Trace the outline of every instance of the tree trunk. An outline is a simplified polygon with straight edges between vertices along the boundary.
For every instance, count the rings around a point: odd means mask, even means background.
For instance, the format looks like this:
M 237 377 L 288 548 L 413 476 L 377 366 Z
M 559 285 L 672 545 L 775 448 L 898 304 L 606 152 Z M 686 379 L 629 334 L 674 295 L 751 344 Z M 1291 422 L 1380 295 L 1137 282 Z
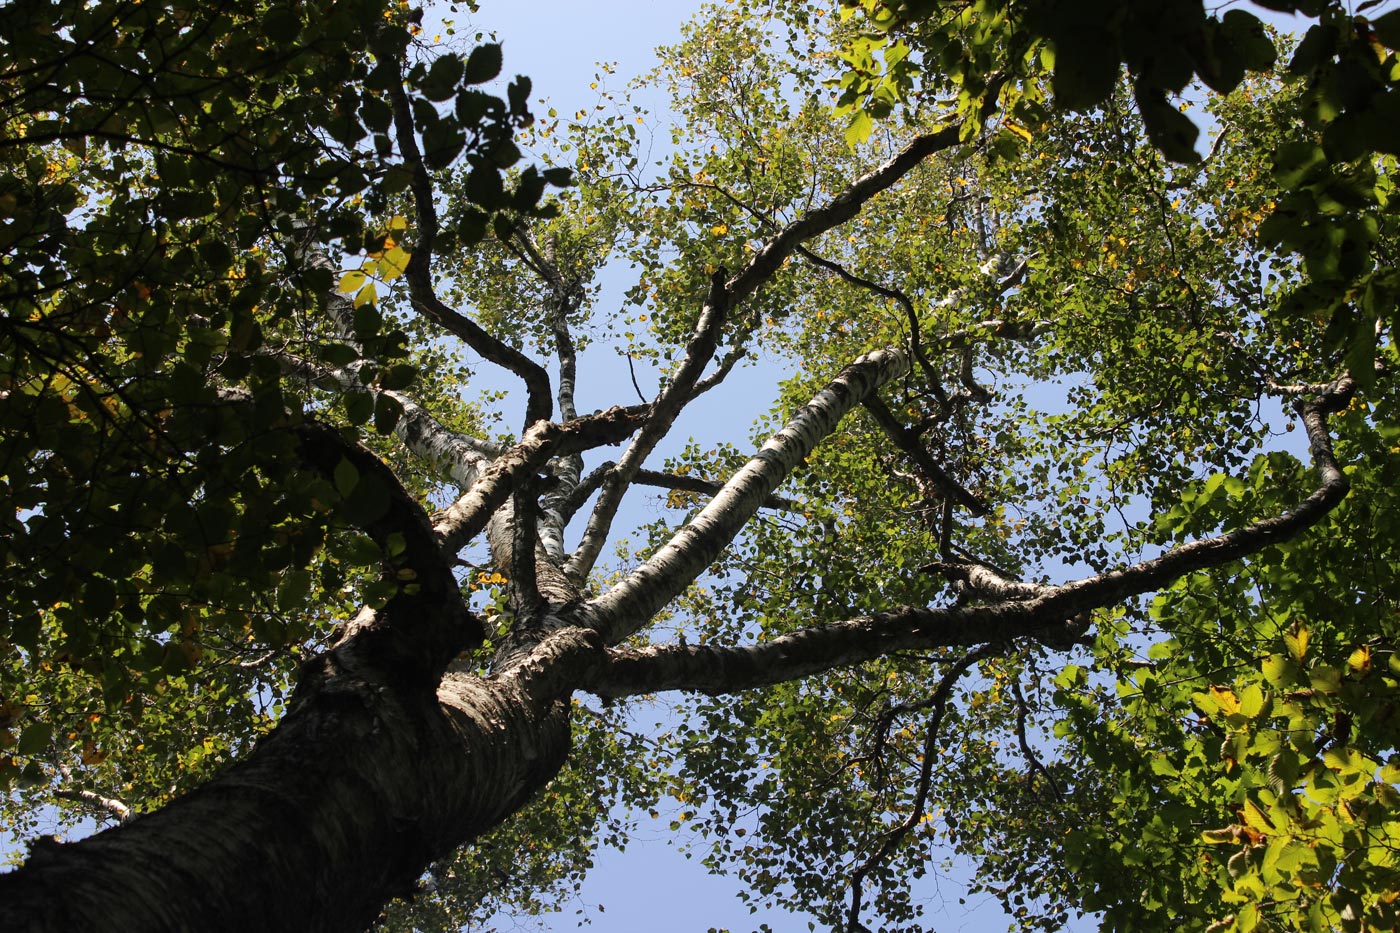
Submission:
M 479 678 L 450 674 L 437 692 L 397 688 L 382 680 L 336 673 L 317 680 L 278 727 L 242 762 L 160 811 L 71 845 L 52 842 L 36 845 L 25 867 L 0 877 L 0 929 L 8 931 L 208 931 L 362 931 L 375 920 L 388 897 L 409 892 L 428 863 L 491 827 L 518 808 L 559 770 L 569 749 L 568 701 L 550 697 L 518 676 Z

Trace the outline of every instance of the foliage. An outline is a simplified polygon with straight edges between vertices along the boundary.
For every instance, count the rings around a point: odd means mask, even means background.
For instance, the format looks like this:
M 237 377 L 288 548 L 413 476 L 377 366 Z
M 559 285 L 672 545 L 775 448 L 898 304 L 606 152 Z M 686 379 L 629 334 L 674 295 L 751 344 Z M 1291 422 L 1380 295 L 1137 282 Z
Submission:
M 407 4 L 110 3 L 31 5 L 0 23 L 5 74 L 21 80 L 2 114 L 0 412 L 4 497 L 0 757 L 7 823 L 28 836 L 54 811 L 65 825 L 160 809 L 273 731 L 316 664 L 352 638 L 357 607 L 371 618 L 424 587 L 405 530 L 385 527 L 404 501 L 441 529 L 527 440 L 518 413 L 578 426 L 579 352 L 601 345 L 703 408 L 683 382 L 696 359 L 722 377 L 754 357 L 783 376 L 750 437 L 690 438 L 641 463 L 672 429 L 666 388 L 617 464 L 575 450 L 539 460 L 449 560 L 487 639 L 454 660 L 445 679 L 499 679 L 561 618 L 578 623 L 689 541 L 746 469 L 775 469 L 774 433 L 830 395 L 862 354 L 900 346 L 913 363 L 799 459 L 779 492 L 661 607 L 606 647 L 607 663 L 792 645 L 772 680 L 660 679 L 680 696 L 653 734 L 637 734 L 634 685 L 574 671 L 573 726 L 571 762 L 528 805 L 426 869 L 417 898 L 387 908 L 386 928 L 442 930 L 557 906 L 603 845 L 626 846 L 634 814 L 666 808 L 712 869 L 741 877 L 752 906 L 783 905 L 839 929 L 906 929 L 922 921 L 917 879 L 957 853 L 1020 928 L 1051 930 L 1088 913 L 1110 930 L 1390 930 L 1396 923 L 1397 455 L 1394 105 L 1400 13 L 1354 17 L 1338 3 L 1261 3 L 1316 18 L 1295 48 L 1241 8 L 1210 15 L 1194 0 L 1126 4 L 996 0 L 843 3 L 839 12 L 791 0 L 740 0 L 705 9 L 649 77 L 676 100 L 674 127 L 605 92 L 598 110 L 533 119 L 524 78 L 498 88 L 500 46 L 434 47 Z M 811 221 L 904 157 L 911 139 L 939 141 L 841 224 Z M 665 488 L 660 517 L 625 528 L 607 512 L 631 482 Z M 868 643 L 802 667 L 803 645 L 861 622 Z M 1326 497 L 1333 455 L 1351 494 L 1317 512 L 1301 536 L 1271 532 Z M 1068 610 L 1020 628 L 999 618 L 1059 598 Z M 480 374 L 493 363 L 526 382 L 525 406 Z M 881 626 L 920 610 L 935 613 L 904 643 Z M 618 310 L 605 283 L 626 263 L 635 273 Z M 1245 541 L 1229 564 L 1191 543 Z M 340 440 L 329 461 L 306 438 L 321 427 Z M 649 131 L 670 132 L 670 147 L 651 163 Z M 1161 555 L 1187 558 L 1140 586 Z M 739 295 L 717 327 L 715 294 Z M 607 541 L 621 562 L 594 566 Z
M 24 3 L 2 25 L 7 73 L 25 79 L 6 101 L 0 207 L 5 212 L 0 371 L 5 502 L 5 719 L 10 753 L 0 759 L 0 778 L 24 800 L 45 800 L 55 767 L 90 771 L 92 783 L 153 808 L 270 726 L 298 659 L 322 641 L 381 551 L 352 525 L 365 504 L 350 476 L 333 484 L 303 469 L 288 427 L 329 400 L 306 380 L 286 380 L 266 350 L 278 346 L 336 366 L 356 366 L 362 386 L 397 390 L 442 352 L 426 344 L 410 352 L 407 334 L 377 313 L 369 290 L 357 294 L 351 347 L 324 323 L 332 272 L 305 259 L 308 248 L 384 251 L 404 226 L 375 222 L 407 180 L 391 159 L 384 88 L 419 31 L 407 4 L 349 3 L 307 6 L 112 3 Z M 475 88 L 499 72 L 499 48 L 484 45 L 465 62 L 449 55 L 407 71 L 431 159 L 452 163 L 469 143 L 468 162 L 498 174 L 515 158 L 511 136 L 526 119 L 527 84 L 513 84 L 506 101 Z M 392 431 L 399 412 L 365 392 L 335 392 L 347 420 Z M 515 203 L 529 208 L 541 192 L 515 189 Z M 432 101 L 458 101 L 441 114 Z

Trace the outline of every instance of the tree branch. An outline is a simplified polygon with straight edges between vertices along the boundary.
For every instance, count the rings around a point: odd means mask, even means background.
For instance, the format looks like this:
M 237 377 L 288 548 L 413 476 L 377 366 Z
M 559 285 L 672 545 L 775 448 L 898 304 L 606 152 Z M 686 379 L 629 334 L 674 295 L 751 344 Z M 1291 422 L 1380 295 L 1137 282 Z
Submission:
M 668 430 L 684 404 L 719 381 L 716 377 L 697 384 L 701 372 L 714 354 L 724 313 L 735 307 L 765 283 L 804 242 L 856 216 L 866 202 L 895 183 L 934 152 L 953 146 L 959 141 L 960 123 L 936 132 L 920 135 L 885 163 L 855 180 L 831 201 L 787 225 L 768 241 L 735 276 L 720 285 L 723 269 L 711 284 L 710 294 L 681 368 L 654 405 L 652 420 L 623 455 L 616 469 L 604 478 L 603 491 L 588 524 L 579 547 L 565 568 L 573 578 L 582 579 L 593 567 L 605 541 L 623 494 L 655 444 Z M 726 374 L 744 353 L 738 344 L 727 357 L 722 373 Z
M 904 311 L 910 330 L 910 349 L 915 361 L 923 373 L 941 409 L 946 412 L 949 408 L 949 401 L 935 370 L 925 355 L 922 345 L 921 324 L 916 310 L 910 298 L 902 291 L 884 286 L 851 272 L 842 265 L 820 256 L 805 246 L 800 246 L 797 252 L 812 263 L 836 275 L 844 281 L 896 302 Z
M 527 227 L 515 226 L 505 244 L 545 283 L 548 293 L 546 312 L 555 341 L 555 350 L 559 368 L 557 399 L 561 418 L 567 421 L 576 418 L 577 349 L 568 322 L 569 315 L 576 313 L 582 303 L 583 293 L 579 286 L 566 283 L 558 267 L 552 233 L 547 241 L 547 250 L 542 251 Z M 538 517 L 539 537 L 548 559 L 561 566 L 565 560 L 563 533 L 567 518 L 563 506 L 578 483 L 584 466 L 581 455 L 572 454 L 551 465 L 550 472 L 558 481 L 541 499 L 541 513 Z
M 552 458 L 622 441 L 644 423 L 646 415 L 638 408 L 614 407 L 603 412 L 573 420 L 562 425 L 549 422 L 538 422 L 526 431 L 521 441 L 482 471 L 481 477 L 462 497 L 434 517 L 433 526 L 446 553 L 454 554 L 484 529 L 493 512 L 502 505 L 514 490 L 522 475 L 537 472 Z
M 915 433 L 898 421 L 879 397 L 873 394 L 862 403 L 877 424 L 896 446 L 909 457 L 930 483 L 936 487 L 945 497 L 963 506 L 977 516 L 986 516 L 989 511 L 985 502 L 969 492 L 933 460 Z
M 666 436 L 683 407 L 693 397 L 692 390 L 718 346 L 719 337 L 731 304 L 723 283 L 724 270 L 720 268 L 712 278 L 708 295 L 681 363 L 672 379 L 650 407 L 647 421 L 613 469 L 603 476 L 600 497 L 591 514 L 578 548 L 565 566 L 565 572 L 576 581 L 582 581 L 592 569 L 602 548 L 627 488 L 659 441 Z
M 526 617 L 533 616 L 540 600 L 537 571 L 536 550 L 538 542 L 535 497 L 533 493 L 536 478 L 531 474 L 523 474 L 513 493 L 510 523 L 511 531 L 511 550 L 510 581 L 516 613 Z
M 452 431 L 444 426 L 420 404 L 405 393 L 364 385 L 353 370 L 329 368 L 285 352 L 262 353 L 276 360 L 284 373 L 294 376 L 320 388 L 331 391 L 361 390 L 393 399 L 402 407 L 403 413 L 394 430 L 410 451 L 426 463 L 433 472 L 450 478 L 464 489 L 474 483 L 479 467 L 503 452 L 503 448 L 493 442 Z
M 548 373 L 542 366 L 489 333 L 469 318 L 446 305 L 436 295 L 431 278 L 431 262 L 438 226 L 432 183 L 418 146 L 409 99 L 400 81 L 393 81 L 388 90 L 392 105 L 396 133 L 402 157 L 411 174 L 410 188 L 413 194 L 417 218 L 417 237 L 403 276 L 408 283 L 412 305 L 424 316 L 460 339 L 485 359 L 503 367 L 523 380 L 527 389 L 525 427 L 549 420 L 553 410 Z
M 85 790 L 61 789 L 53 791 L 54 797 L 73 801 L 87 805 L 106 814 L 121 823 L 129 822 L 132 818 L 133 814 L 129 807 L 120 800 L 103 796 L 94 792 Z
M 349 497 L 366 490 L 365 499 L 383 500 L 383 508 L 363 521 L 360 527 L 378 544 L 385 555 L 383 578 L 397 582 L 400 596 L 433 602 L 437 610 L 432 613 L 393 612 L 382 613 L 366 608 L 342 630 L 335 644 L 344 645 L 362 631 L 377 629 L 389 637 L 384 662 L 426 667 L 433 684 L 451 658 L 468 645 L 479 643 L 485 636 L 480 622 L 464 604 L 449 557 L 444 554 L 426 512 L 402 486 L 392 469 L 371 451 L 343 435 L 338 429 L 315 422 L 308 422 L 296 428 L 302 460 L 333 483 L 342 464 L 347 462 L 358 474 Z
M 1047 585 L 1021 582 L 1009 579 L 984 564 L 964 559 L 932 562 L 918 568 L 922 572 L 935 572 L 949 579 L 965 584 L 976 595 L 985 598 L 1004 600 L 1026 599 L 1044 595 L 1053 588 Z
M 617 464 L 613 461 L 604 461 L 584 476 L 562 504 L 562 511 L 563 519 L 566 523 L 601 486 L 607 475 Z
M 89 790 L 68 788 L 55 789 L 53 794 L 56 798 L 70 800 L 81 803 L 105 813 L 123 824 L 129 822 L 134 815 L 132 809 L 120 799 L 105 796 Z M 63 779 L 71 782 L 73 778 L 71 768 L 61 763 L 56 766 Z
M 724 488 L 724 482 L 692 476 L 685 476 L 644 469 L 637 472 L 634 482 L 640 485 L 712 495 L 718 495 Z M 771 509 L 796 513 L 804 512 L 804 506 L 796 501 L 776 495 L 769 495 L 761 502 L 761 507 Z
M 719 494 L 650 559 L 606 594 L 584 605 L 580 621 L 603 632 L 608 644 L 616 644 L 645 626 L 657 611 L 682 591 L 713 562 L 796 464 L 800 463 L 835 428 L 843 416 L 882 385 L 908 371 L 908 356 L 903 350 L 889 349 L 867 354 L 843 370 L 766 443 L 758 453 L 727 482 Z
M 864 880 L 870 871 L 886 859 L 913 828 L 920 824 L 931 785 L 934 762 L 937 758 L 937 743 L 948 702 L 957 683 L 974 665 L 996 653 L 1002 647 L 995 643 L 990 643 L 968 653 L 951 664 L 927 704 L 933 708 L 926 725 L 919 776 L 914 799 L 904 820 L 885 834 L 884 840 L 878 849 L 871 853 L 850 876 L 851 899 L 847 917 L 847 932 L 852 933 L 866 929 L 859 921 L 862 905 Z
M 919 135 L 884 164 L 860 177 L 829 202 L 790 223 L 764 245 L 726 286 L 731 302 L 736 306 L 770 278 L 803 243 L 841 224 L 857 215 L 866 202 L 895 183 L 933 153 L 956 145 L 960 140 L 961 122 L 936 132 Z
M 1284 543 L 1322 520 L 1347 495 L 1349 484 L 1334 458 L 1326 418 L 1346 407 L 1357 386 L 1348 374 L 1330 385 L 1321 397 L 1296 405 L 1310 441 L 1319 485 L 1302 503 L 1287 511 L 1223 534 L 1174 547 L 1153 559 L 1062 585 L 1037 587 L 1034 594 L 1018 588 L 1013 597 L 985 605 L 941 608 L 904 607 L 872 615 L 811 627 L 746 646 L 665 645 L 636 649 L 615 648 L 586 689 L 606 698 L 674 690 L 721 694 L 784 682 L 867 661 L 898 651 L 984 644 L 1028 636 L 1051 642 L 1081 634 L 1084 614 L 1157 589 L 1188 574 L 1224 565 L 1272 545 Z M 618 588 L 626 586 L 653 562 L 648 562 Z

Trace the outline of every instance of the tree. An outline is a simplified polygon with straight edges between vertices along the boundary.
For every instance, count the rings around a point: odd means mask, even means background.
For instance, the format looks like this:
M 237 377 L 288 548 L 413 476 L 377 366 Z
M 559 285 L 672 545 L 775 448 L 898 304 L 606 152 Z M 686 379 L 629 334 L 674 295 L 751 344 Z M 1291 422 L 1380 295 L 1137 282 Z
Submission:
M 454 928 L 505 900 L 533 907 L 605 836 L 626 836 L 614 803 L 653 809 L 664 793 L 761 903 L 782 902 L 850 931 L 917 918 L 908 887 L 941 839 L 967 854 L 1023 927 L 1055 928 L 1071 910 L 1099 911 L 1114 929 L 1390 928 L 1394 920 L 1396 484 L 1391 104 L 1400 21 L 1297 3 L 1319 20 L 1278 75 L 1272 37 L 1246 12 L 1208 17 L 1198 4 L 851 3 L 852 17 L 794 2 L 739 2 L 705 13 L 657 72 L 681 102 L 674 154 L 649 167 L 641 114 L 607 97 L 596 112 L 533 121 L 524 78 L 495 94 L 501 48 L 439 49 L 407 4 L 29 4 L 5 20 L 4 305 L 0 407 L 5 491 L 2 778 L 17 822 L 51 804 L 121 824 L 71 845 L 37 838 L 22 868 L 0 877 L 0 921 L 9 929 L 273 929 Z M 755 353 L 792 366 L 756 450 L 694 444 L 658 465 L 654 453 L 716 385 Z M 579 348 L 600 339 L 662 378 L 656 393 L 580 415 Z M 1170 98 L 1196 74 L 1211 88 L 1215 136 L 1202 154 Z M 624 495 L 666 489 L 667 516 L 638 529 L 610 569 Z M 670 729 L 641 737 L 627 727 L 628 698 L 683 695 Z M 624 310 L 599 305 L 598 272 L 625 259 L 639 271 Z M 481 367 L 508 373 L 515 397 L 465 395 Z M 1041 410 L 1026 387 L 1049 383 L 1064 395 Z

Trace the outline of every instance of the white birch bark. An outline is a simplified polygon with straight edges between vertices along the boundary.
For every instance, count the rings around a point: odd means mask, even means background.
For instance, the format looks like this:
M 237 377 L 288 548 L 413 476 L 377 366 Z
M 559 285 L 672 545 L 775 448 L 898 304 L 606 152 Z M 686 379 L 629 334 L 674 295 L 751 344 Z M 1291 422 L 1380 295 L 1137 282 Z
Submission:
M 581 620 L 603 633 L 608 644 L 616 644 L 643 628 L 654 615 L 699 576 L 720 554 L 796 465 L 835 429 L 842 417 L 878 388 L 908 371 L 909 355 L 901 349 L 888 349 L 866 354 L 841 372 L 779 431 L 725 485 L 718 495 L 649 560 L 606 594 L 587 603 Z

